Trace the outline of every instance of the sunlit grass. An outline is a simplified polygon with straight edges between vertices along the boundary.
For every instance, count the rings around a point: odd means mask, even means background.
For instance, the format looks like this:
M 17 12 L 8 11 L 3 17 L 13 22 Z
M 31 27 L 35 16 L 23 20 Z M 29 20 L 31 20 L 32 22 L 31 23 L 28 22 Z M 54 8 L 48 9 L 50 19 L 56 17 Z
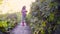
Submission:
M 0 0 L 0 6 L 3 2 L 3 0 Z

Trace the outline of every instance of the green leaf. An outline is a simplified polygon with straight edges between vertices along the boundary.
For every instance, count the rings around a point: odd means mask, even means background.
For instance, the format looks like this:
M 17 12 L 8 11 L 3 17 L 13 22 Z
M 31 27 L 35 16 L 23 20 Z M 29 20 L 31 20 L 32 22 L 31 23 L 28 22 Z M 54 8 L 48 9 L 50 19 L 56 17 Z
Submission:
M 7 21 L 0 21 L 0 27 L 7 27 Z
M 49 16 L 49 21 L 53 21 L 54 19 L 54 13 L 51 13 Z

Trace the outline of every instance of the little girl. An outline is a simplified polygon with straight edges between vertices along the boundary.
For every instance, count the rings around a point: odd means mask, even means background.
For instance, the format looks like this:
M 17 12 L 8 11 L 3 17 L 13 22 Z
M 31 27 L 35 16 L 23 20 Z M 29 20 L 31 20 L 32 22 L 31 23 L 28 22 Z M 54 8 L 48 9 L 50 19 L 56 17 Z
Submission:
M 22 11 L 22 21 L 25 20 L 26 16 L 26 11 L 27 13 L 26 8 L 26 6 L 23 6 Z

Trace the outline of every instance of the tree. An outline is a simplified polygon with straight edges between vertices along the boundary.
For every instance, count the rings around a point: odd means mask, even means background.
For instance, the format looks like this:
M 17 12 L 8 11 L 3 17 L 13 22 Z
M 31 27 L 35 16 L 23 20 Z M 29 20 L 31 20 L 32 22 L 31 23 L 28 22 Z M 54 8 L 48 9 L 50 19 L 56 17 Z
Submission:
M 31 20 L 33 20 L 33 22 L 31 22 L 33 27 L 35 28 L 35 31 L 40 31 L 42 33 L 40 34 L 45 34 L 46 33 L 47 34 L 45 30 L 47 29 L 48 31 L 49 29 L 48 34 L 53 34 L 51 33 L 55 30 L 53 30 L 56 24 L 55 23 L 56 18 L 55 20 L 55 15 L 57 8 L 57 3 L 53 0 L 36 0 L 36 1 L 32 3 L 31 8 L 31 12 L 30 13 L 32 16 Z M 36 20 L 35 21 L 35 19 L 36 19 Z M 50 24 L 50 22 L 51 22 L 51 23 Z M 48 24 L 49 24 L 49 25 L 48 26 Z

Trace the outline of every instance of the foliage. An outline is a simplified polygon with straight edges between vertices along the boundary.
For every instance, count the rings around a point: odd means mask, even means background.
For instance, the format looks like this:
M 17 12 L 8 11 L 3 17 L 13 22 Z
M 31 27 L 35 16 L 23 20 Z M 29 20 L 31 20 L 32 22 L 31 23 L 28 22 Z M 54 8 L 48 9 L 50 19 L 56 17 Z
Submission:
M 14 14 L 1 14 L 0 17 L 0 29 L 2 32 L 6 32 L 6 34 L 8 30 L 9 31 L 13 29 L 16 25 L 17 23 L 17 18 L 16 20 L 17 16 L 15 16 L 15 12 Z M 15 17 L 10 16 L 13 15 Z
M 7 21 L 0 21 L 0 27 L 7 27 Z
M 36 0 L 36 1 L 32 3 L 31 8 L 31 12 L 29 13 L 33 16 L 31 16 L 31 21 L 33 22 L 29 22 L 32 23 L 33 28 L 35 28 L 34 31 L 35 29 L 34 33 L 36 31 L 37 34 L 38 34 L 37 31 L 38 29 L 38 32 L 41 31 L 39 34 L 41 33 L 42 34 L 47 34 L 46 31 L 47 29 L 48 34 L 52 34 L 52 32 L 53 32 L 55 27 L 57 24 L 56 20 L 57 21 L 55 18 L 58 18 L 56 16 L 56 12 L 58 5 L 57 1 L 56 3 L 55 0 Z M 36 17 L 36 21 L 35 19 Z M 32 20 L 33 20 L 34 21 L 32 21 Z M 55 25 L 55 23 L 56 23 L 56 24 Z M 33 25 L 34 25 L 34 26 L 33 27 Z M 42 29 L 41 30 L 41 28 L 42 28 Z

